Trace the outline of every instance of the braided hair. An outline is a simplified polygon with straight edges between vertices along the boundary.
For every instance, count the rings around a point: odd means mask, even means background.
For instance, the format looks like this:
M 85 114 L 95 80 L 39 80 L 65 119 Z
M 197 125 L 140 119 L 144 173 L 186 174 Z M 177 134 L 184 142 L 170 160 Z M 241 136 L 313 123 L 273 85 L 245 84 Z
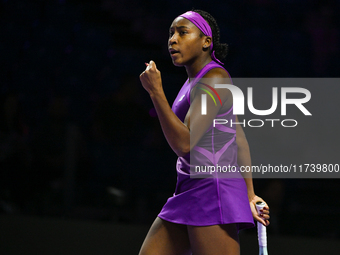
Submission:
M 228 44 L 224 43 L 220 43 L 220 30 L 216 21 L 209 13 L 201 10 L 195 10 L 195 9 L 191 11 L 198 13 L 199 14 L 207 21 L 211 28 L 212 32 L 213 49 L 211 50 L 215 50 L 215 55 L 217 59 L 221 60 L 225 58 L 228 52 Z

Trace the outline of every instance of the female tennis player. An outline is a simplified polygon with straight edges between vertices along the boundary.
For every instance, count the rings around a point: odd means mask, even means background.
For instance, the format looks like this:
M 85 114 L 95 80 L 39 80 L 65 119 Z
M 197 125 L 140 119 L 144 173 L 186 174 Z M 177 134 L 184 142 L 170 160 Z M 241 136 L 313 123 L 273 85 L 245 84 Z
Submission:
M 161 75 L 153 60 L 146 64 L 146 69 L 140 76 L 141 83 L 149 94 L 156 110 L 164 134 L 173 151 L 178 155 L 177 168 L 177 183 L 175 193 L 169 198 L 151 227 L 140 250 L 140 255 L 180 255 L 189 254 L 200 255 L 239 254 L 240 250 L 237 231 L 254 226 L 254 218 L 265 226 L 269 225 L 269 208 L 267 204 L 260 214 L 256 211 L 255 203 L 264 200 L 255 195 L 251 175 L 242 175 L 238 172 L 241 178 L 224 178 L 215 172 L 193 173 L 190 167 L 193 160 L 202 166 L 235 166 L 238 170 L 242 166 L 251 166 L 249 147 L 241 125 L 229 124 L 212 125 L 214 119 L 221 118 L 238 122 L 237 116 L 233 115 L 232 110 L 233 100 L 230 90 L 223 88 L 214 88 L 214 84 L 231 83 L 231 79 L 220 60 L 226 56 L 228 46 L 219 42 L 220 33 L 216 21 L 209 13 L 199 10 L 193 10 L 185 13 L 177 17 L 171 24 L 168 44 L 170 55 L 175 66 L 185 66 L 188 77 L 171 108 L 162 89 Z M 206 114 L 201 114 L 202 103 L 206 104 Z

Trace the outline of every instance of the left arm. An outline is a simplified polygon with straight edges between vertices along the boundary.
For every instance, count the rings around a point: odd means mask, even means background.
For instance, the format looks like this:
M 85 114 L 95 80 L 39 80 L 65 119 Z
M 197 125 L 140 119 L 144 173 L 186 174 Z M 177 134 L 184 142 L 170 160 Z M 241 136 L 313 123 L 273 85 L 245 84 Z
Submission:
M 263 216 L 261 218 L 257 211 L 255 205 L 256 201 L 261 201 L 265 202 L 263 199 L 255 195 L 253 184 L 252 175 L 251 171 L 249 172 L 245 172 L 241 173 L 245 181 L 247 188 L 248 197 L 250 204 L 251 210 L 254 218 L 258 221 L 262 223 L 263 225 L 268 226 L 269 224 L 269 208 L 267 204 L 262 211 Z M 247 166 L 251 167 L 251 159 L 249 147 L 245 134 L 240 124 L 236 124 L 236 140 L 238 148 L 238 154 L 237 161 L 239 166 Z M 238 118 L 236 115 L 236 122 L 238 122 Z

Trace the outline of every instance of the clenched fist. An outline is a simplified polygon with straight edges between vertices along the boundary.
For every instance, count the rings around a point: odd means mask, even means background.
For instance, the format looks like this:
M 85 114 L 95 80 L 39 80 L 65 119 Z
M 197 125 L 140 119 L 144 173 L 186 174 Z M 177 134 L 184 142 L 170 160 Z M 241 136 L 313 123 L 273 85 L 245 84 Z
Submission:
M 150 64 L 146 63 L 146 67 L 145 71 L 140 74 L 140 80 L 144 88 L 150 95 L 162 90 L 162 85 L 161 74 L 159 70 L 157 68 L 155 62 L 151 60 L 149 63 Z

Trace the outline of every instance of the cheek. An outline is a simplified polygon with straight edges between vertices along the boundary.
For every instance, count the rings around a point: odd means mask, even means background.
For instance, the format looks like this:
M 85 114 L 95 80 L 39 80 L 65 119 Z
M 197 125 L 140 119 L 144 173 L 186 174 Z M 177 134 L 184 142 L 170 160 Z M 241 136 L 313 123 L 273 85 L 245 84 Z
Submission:
M 202 46 L 200 41 L 195 38 L 193 39 L 192 39 L 187 43 L 185 47 L 187 53 L 188 52 L 189 52 L 193 54 L 200 53 L 202 49 Z
M 201 50 L 199 46 L 197 45 L 192 45 L 187 48 L 187 53 L 189 53 L 190 57 L 194 57 L 199 55 L 201 54 Z

